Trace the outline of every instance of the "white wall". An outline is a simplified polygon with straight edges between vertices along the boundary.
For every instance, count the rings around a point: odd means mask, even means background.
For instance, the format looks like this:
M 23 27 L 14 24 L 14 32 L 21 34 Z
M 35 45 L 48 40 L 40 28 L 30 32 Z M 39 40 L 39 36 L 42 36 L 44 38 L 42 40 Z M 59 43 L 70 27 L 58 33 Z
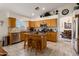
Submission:
M 59 12 L 59 14 L 58 14 L 60 18 L 63 17 L 68 16 L 72 14 L 74 10 L 74 6 L 76 6 L 76 4 L 74 4 L 70 3 L 70 4 L 62 6 L 62 7 L 55 9 L 56 10 L 60 11 Z M 70 12 L 66 15 L 62 15 L 62 10 L 65 10 L 63 9 L 68 9 L 69 11 Z
M 65 5 L 60 8 L 54 9 L 59 11 L 58 18 L 59 22 L 58 26 L 60 26 L 60 31 L 63 31 L 64 29 L 64 22 L 68 22 L 68 20 L 71 24 L 72 22 L 73 16 L 74 6 L 77 4 L 71 4 L 73 3 L 66 5 Z M 66 15 L 62 15 L 62 10 L 65 10 L 63 9 L 68 9 L 69 11 L 70 12 Z
M 54 9 L 54 11 L 57 10 L 59 11 L 58 18 L 58 38 L 62 39 L 60 37 L 61 32 L 65 31 L 64 30 L 64 22 L 68 22 L 68 20 L 71 24 L 72 23 L 73 17 L 74 13 L 73 15 L 74 7 L 75 6 L 77 5 L 75 4 L 71 4 L 73 3 L 66 5 L 65 5 L 61 7 Z M 62 10 L 65 10 L 63 9 L 68 9 L 69 11 L 70 12 L 66 15 L 62 15 Z M 71 25 L 71 27 L 72 27 L 72 26 Z
M 4 21 L 3 25 L 1 26 L 0 24 L 0 40 L 2 40 L 2 37 L 8 35 L 8 17 L 13 17 L 19 19 L 23 21 L 27 21 L 30 20 L 26 17 L 19 15 L 17 15 L 17 14 L 4 11 L 0 11 L 0 21 Z M 28 23 L 25 25 L 28 26 Z
M 25 16 L 12 12 L 8 12 L 8 17 L 13 17 L 20 20 L 24 21 L 28 21 L 30 19 Z
M 28 22 L 30 19 L 25 16 L 12 12 L 9 12 L 8 15 L 8 17 L 13 17 L 17 19 L 15 20 L 19 20 L 25 22 L 25 27 L 27 30 L 28 25 L 29 26 Z M 20 29 L 24 30 L 21 28 L 20 28 Z
M 55 15 L 46 17 L 40 18 L 29 19 L 32 21 L 36 21 L 48 19 L 58 19 L 58 15 Z
M 60 32 L 63 32 L 65 30 L 72 30 L 72 26 L 71 24 L 71 29 L 65 29 L 64 26 L 64 22 L 69 23 L 73 24 L 72 23 L 73 18 L 72 20 L 73 17 L 71 16 L 67 16 L 65 17 L 60 18 Z
M 2 37 L 7 35 L 8 33 L 8 24 L 7 19 L 6 12 L 0 12 L 0 21 L 3 21 L 4 22 L 2 26 L 0 24 L 0 40 L 2 40 Z

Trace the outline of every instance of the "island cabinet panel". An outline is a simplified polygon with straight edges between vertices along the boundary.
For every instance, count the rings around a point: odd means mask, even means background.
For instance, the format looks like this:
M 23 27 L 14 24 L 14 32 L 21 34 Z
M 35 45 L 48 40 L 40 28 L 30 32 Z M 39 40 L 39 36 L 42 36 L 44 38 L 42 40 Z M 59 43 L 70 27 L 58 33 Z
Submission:
M 8 20 L 8 26 L 11 28 L 16 27 L 16 18 L 9 17 Z
M 47 35 L 47 41 L 56 42 L 57 42 L 57 32 L 48 32 Z

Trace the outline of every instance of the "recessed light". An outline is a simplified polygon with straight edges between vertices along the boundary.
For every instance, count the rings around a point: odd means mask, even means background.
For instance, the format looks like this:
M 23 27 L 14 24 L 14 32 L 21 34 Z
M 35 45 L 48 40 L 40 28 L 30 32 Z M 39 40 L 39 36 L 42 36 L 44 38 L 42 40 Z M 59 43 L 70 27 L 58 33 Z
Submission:
M 42 10 L 45 10 L 45 8 L 42 8 Z
M 33 16 L 36 14 L 32 13 L 32 17 Z

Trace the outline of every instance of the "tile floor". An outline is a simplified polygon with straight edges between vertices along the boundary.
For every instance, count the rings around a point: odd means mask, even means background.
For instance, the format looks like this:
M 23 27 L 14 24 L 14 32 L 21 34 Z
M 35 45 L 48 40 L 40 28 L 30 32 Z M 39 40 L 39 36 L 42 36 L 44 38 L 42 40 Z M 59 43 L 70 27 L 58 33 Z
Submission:
M 38 53 L 37 55 L 40 56 L 77 56 L 76 52 L 74 51 L 70 44 L 70 42 L 65 42 L 61 40 L 55 43 L 56 42 L 47 42 L 47 49 L 41 54 Z M 27 51 L 27 49 L 24 49 L 23 46 L 23 42 L 18 43 L 13 45 L 2 47 L 8 52 L 8 56 L 35 56 L 35 55 L 34 51 L 30 52 L 31 51 Z

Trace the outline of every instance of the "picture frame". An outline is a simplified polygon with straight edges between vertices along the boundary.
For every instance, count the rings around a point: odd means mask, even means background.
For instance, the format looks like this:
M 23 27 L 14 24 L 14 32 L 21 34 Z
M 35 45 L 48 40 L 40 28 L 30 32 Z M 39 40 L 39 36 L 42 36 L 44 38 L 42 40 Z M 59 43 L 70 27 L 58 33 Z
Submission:
M 0 22 L 0 26 L 2 26 L 4 22 L 4 21 L 1 20 Z
M 71 29 L 71 23 L 68 23 L 64 22 L 64 28 L 67 29 Z

